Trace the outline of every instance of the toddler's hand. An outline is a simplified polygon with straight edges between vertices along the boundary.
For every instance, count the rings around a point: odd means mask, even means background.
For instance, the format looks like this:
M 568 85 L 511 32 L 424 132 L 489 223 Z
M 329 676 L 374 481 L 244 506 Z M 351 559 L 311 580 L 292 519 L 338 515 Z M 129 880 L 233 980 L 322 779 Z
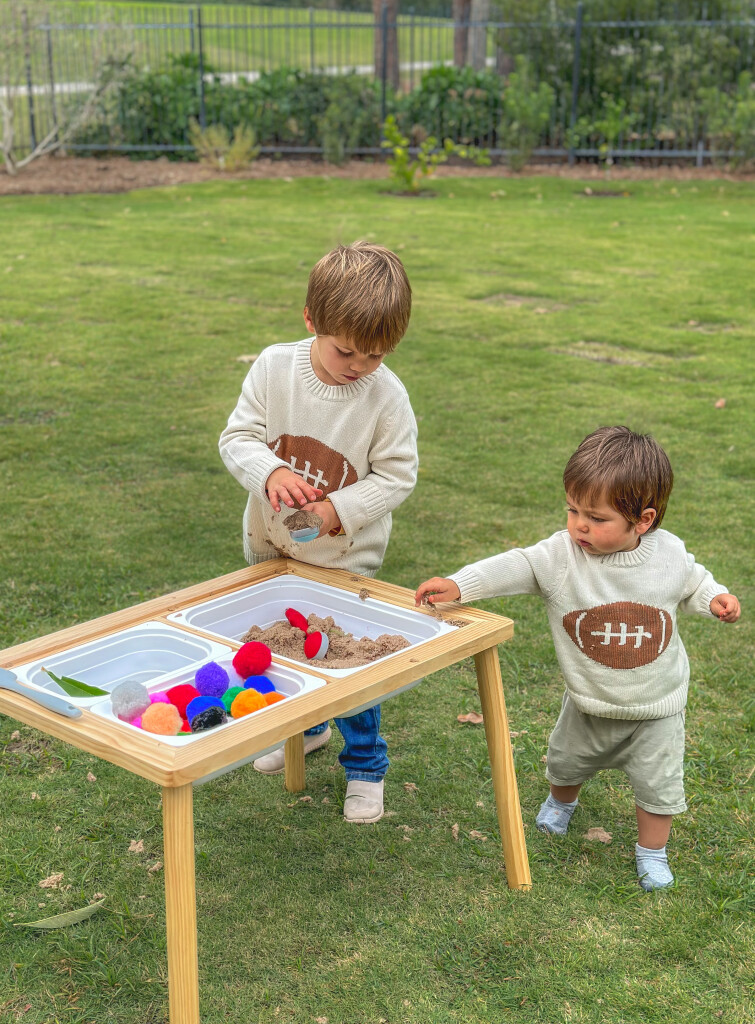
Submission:
M 460 600 L 460 590 L 456 583 L 449 579 L 445 578 L 434 577 L 420 585 L 415 594 L 415 604 L 419 605 L 425 600 L 431 604 Z
M 308 501 L 313 502 L 322 494 L 322 490 L 313 487 L 290 469 L 286 467 L 280 467 L 271 473 L 266 482 L 266 488 L 270 504 L 276 512 L 280 512 L 281 502 L 289 507 L 295 507 L 295 500 L 302 506 Z
M 716 596 L 710 603 L 710 609 L 712 614 L 724 622 L 736 622 L 739 618 L 741 613 L 740 602 L 734 595 L 728 593 L 724 593 Z
M 323 525 L 316 539 L 320 538 L 327 535 L 336 530 L 340 531 L 341 527 L 341 523 L 334 505 L 329 500 L 312 502 L 303 506 L 303 511 L 313 512 L 323 520 Z

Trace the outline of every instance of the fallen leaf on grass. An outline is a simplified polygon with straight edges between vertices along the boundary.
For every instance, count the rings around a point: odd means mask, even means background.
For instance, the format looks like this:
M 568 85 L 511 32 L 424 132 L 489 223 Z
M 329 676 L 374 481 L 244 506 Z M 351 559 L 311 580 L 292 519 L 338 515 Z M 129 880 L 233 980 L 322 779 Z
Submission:
M 454 840 L 458 840 L 459 834 L 459 824 L 455 823 L 451 829 Z
M 528 730 L 522 730 L 520 731 L 510 731 L 510 738 L 518 738 L 519 736 L 528 734 Z
M 415 783 L 411 782 L 406 782 L 402 785 L 407 792 L 418 792 L 418 787 Z
M 469 837 L 474 839 L 478 839 L 484 842 L 487 841 L 488 837 L 484 835 L 480 832 L 476 830 L 471 830 L 469 833 Z
M 58 873 L 55 873 L 49 876 L 38 883 L 39 887 L 44 888 L 59 888 L 61 882 L 64 876 L 63 871 Z
M 20 731 L 18 730 L 14 730 L 11 735 L 10 739 L 12 740 L 10 741 L 16 741 L 20 739 Z
M 309 803 L 313 801 L 313 799 L 310 795 L 306 795 L 299 798 L 298 797 L 298 802 L 300 802 Z
M 606 831 L 601 827 L 592 827 L 584 834 L 584 838 L 591 840 L 596 840 L 606 844 L 610 843 L 612 839 L 612 835 Z
M 155 873 L 161 870 L 163 866 L 162 862 L 158 861 L 148 869 L 148 873 Z
M 255 362 L 258 357 L 258 354 L 243 354 L 237 357 L 236 356 L 236 361 L 249 364 Z
M 97 780 L 96 777 L 92 772 L 88 772 L 86 777 L 88 782 L 93 782 Z
M 469 712 L 469 713 L 457 715 L 457 720 L 461 723 L 479 724 L 483 722 L 483 715 L 476 712 Z
M 714 403 L 714 407 L 718 409 L 725 408 L 726 404 L 726 398 L 720 398 Z
M 23 927 L 50 930 L 58 928 L 67 927 L 80 922 L 92 916 L 104 903 L 104 898 L 97 902 L 76 910 L 31 922 L 14 922 L 14 927 Z
M 128 852 L 137 853 L 144 853 L 144 842 L 141 840 L 137 841 L 135 840 L 131 840 L 128 850 Z

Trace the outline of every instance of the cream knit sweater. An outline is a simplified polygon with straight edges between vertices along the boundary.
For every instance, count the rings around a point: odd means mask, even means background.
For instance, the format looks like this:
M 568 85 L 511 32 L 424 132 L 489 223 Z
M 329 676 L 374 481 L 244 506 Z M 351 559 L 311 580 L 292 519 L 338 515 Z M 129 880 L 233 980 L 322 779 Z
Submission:
M 391 511 L 409 496 L 415 486 L 418 460 L 416 423 L 406 390 L 395 374 L 383 365 L 369 375 L 347 385 L 331 386 L 318 379 L 310 362 L 312 337 L 296 343 L 274 345 L 262 351 L 243 383 L 241 396 L 219 440 L 220 455 L 230 472 L 249 493 L 243 523 L 245 556 L 251 564 L 282 555 L 325 567 L 340 568 L 373 576 L 381 566 L 391 529 Z M 281 507 L 281 513 L 275 513 L 265 495 L 266 480 L 277 467 L 288 466 L 331 499 L 346 534 L 301 544 L 293 541 L 281 521 L 295 510 Z
M 636 550 L 600 556 L 590 555 L 572 542 L 567 531 L 561 531 L 531 547 L 511 550 L 465 567 L 450 577 L 458 584 L 463 602 L 501 595 L 532 594 L 544 597 L 558 659 L 570 698 L 581 711 L 594 716 L 630 720 L 656 719 L 673 715 L 686 707 L 690 665 L 677 628 L 677 610 L 711 616 L 710 601 L 725 590 L 686 550 L 682 540 L 660 528 L 643 536 Z

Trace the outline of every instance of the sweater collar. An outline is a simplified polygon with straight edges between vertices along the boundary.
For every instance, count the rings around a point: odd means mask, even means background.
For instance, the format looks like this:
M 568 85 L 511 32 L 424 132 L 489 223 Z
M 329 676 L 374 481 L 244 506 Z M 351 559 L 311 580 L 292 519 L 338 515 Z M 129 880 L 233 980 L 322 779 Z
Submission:
M 342 385 L 329 385 L 319 379 L 312 366 L 310 353 L 312 344 L 316 340 L 312 337 L 303 340 L 298 344 L 296 356 L 297 368 L 301 374 L 307 389 L 317 398 L 335 402 L 344 401 L 360 396 L 365 396 L 367 391 L 371 388 L 377 375 L 381 372 L 382 366 L 378 367 L 374 372 L 353 382 Z
M 599 556 L 600 564 L 622 568 L 627 568 L 639 566 L 647 562 L 656 552 L 658 541 L 656 532 L 644 534 L 640 539 L 640 545 L 631 551 L 621 551 Z

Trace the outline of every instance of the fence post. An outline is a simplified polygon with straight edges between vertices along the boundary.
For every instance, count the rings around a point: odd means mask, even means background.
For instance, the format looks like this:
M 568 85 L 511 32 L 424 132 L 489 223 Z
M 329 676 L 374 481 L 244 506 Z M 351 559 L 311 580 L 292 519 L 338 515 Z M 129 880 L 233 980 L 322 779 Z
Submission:
M 199 124 L 202 129 L 206 128 L 205 92 L 204 73 L 204 60 L 203 43 L 202 20 L 202 10 L 200 5 L 197 9 L 198 56 L 199 74 L 199 98 L 200 102 L 199 117 Z
M 382 37 L 381 44 L 381 118 L 384 123 L 387 115 L 387 66 L 388 44 L 388 6 L 386 0 L 383 0 L 381 12 Z
M 53 124 L 57 124 L 57 110 L 55 92 L 54 67 L 53 58 L 52 35 L 52 28 L 48 21 L 47 28 L 47 48 L 48 68 L 50 87 L 51 109 Z
M 31 63 L 31 50 L 29 36 L 28 14 L 25 7 L 22 11 L 22 28 L 24 40 L 24 55 L 28 102 L 31 145 L 32 152 L 37 147 L 35 116 L 33 87 Z
M 315 33 L 314 10 L 310 5 L 309 10 L 310 46 L 310 69 L 313 74 L 315 71 Z
M 583 19 L 583 3 L 577 5 L 575 28 L 574 51 L 570 121 L 570 134 L 568 152 L 568 164 L 572 166 L 575 162 L 574 130 L 576 126 L 580 68 L 581 42 Z

